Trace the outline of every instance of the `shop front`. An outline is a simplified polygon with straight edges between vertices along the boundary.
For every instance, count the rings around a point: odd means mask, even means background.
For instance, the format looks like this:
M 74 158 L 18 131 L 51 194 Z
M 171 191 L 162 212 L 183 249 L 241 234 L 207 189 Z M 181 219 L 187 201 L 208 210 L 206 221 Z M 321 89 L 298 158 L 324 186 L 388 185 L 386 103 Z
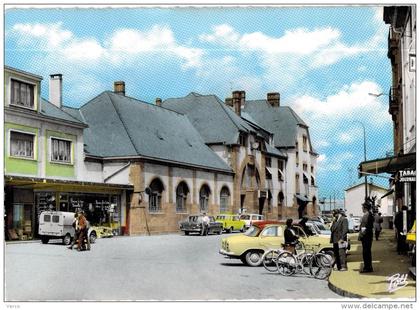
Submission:
M 5 176 L 5 232 L 6 240 L 27 240 L 38 238 L 39 214 L 45 210 L 53 210 L 71 212 L 78 212 L 83 211 L 92 226 L 102 226 L 111 228 L 114 235 L 125 234 L 127 223 L 127 198 L 132 190 L 132 186 L 128 185 L 94 183 L 88 182 L 63 181 L 43 179 L 38 179 L 22 177 L 14 177 Z

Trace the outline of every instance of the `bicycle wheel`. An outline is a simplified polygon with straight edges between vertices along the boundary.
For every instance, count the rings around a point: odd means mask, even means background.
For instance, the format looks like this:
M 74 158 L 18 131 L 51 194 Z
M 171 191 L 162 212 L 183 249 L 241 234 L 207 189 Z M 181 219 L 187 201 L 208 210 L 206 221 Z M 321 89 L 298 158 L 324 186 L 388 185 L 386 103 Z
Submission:
M 300 241 L 299 240 L 295 247 L 296 254 L 301 254 L 306 252 L 305 246 L 304 243 L 303 243 Z
M 297 258 L 301 263 L 302 269 L 305 274 L 311 275 L 311 265 L 313 254 L 311 253 L 309 253 L 305 252 L 307 253 L 302 253 L 297 256 Z
M 269 250 L 265 252 L 262 258 L 263 265 L 266 270 L 270 272 L 277 272 L 278 270 L 276 262 L 278 257 L 280 253 L 279 250 L 276 250 L 272 249 L 274 250 Z
M 322 253 L 317 253 L 312 257 L 310 272 L 311 270 L 311 275 L 318 279 L 324 279 L 328 278 L 331 273 L 332 269 L 331 261 L 331 257 Z
M 297 261 L 294 255 L 286 251 L 281 253 L 278 257 L 276 261 L 277 268 L 279 273 L 284 276 L 289 276 L 295 273 L 298 265 Z

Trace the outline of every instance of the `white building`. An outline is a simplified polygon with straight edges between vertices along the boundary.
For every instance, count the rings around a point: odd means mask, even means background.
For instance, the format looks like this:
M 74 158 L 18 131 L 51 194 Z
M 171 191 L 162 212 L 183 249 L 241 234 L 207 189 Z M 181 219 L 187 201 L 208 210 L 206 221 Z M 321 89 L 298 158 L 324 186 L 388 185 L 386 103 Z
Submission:
M 347 215 L 352 216 L 363 216 L 362 205 L 365 199 L 365 183 L 360 183 L 362 184 L 355 185 L 345 190 L 345 208 Z M 387 195 L 389 192 L 389 190 L 385 188 L 375 184 L 367 183 L 369 197 L 376 197 L 375 203 L 381 207 L 377 210 L 382 213 L 382 216 L 392 216 L 394 203 L 393 202 L 393 195 Z M 385 194 L 387 196 L 383 197 Z

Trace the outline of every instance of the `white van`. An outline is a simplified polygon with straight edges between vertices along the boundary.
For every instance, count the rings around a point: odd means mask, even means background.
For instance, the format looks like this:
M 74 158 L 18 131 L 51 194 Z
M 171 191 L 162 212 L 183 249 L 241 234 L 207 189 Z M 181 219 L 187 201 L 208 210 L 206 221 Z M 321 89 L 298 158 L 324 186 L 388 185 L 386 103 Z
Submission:
M 62 239 L 64 245 L 69 245 L 74 237 L 75 233 L 75 230 L 72 225 L 74 219 L 75 213 L 71 212 L 53 211 L 44 211 L 40 213 L 38 234 L 40 235 L 42 243 L 46 244 L 51 239 Z M 88 232 L 90 239 L 90 243 L 95 243 L 97 235 L 96 231 L 90 228 Z
M 241 214 L 240 216 L 240 220 L 243 220 L 245 223 L 245 229 L 247 229 L 251 226 L 253 221 L 262 220 L 266 219 L 265 218 L 264 215 L 254 214 Z

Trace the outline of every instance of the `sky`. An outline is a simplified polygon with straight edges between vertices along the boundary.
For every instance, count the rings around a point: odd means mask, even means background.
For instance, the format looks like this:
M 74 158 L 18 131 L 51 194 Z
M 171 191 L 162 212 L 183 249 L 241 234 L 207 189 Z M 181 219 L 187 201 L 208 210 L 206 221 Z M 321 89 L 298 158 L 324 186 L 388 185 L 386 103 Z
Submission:
M 383 157 L 393 149 L 391 116 L 388 112 L 388 94 L 391 83 L 391 66 L 387 54 L 388 26 L 382 20 L 383 8 L 378 6 L 331 5 L 327 6 L 298 6 L 204 7 L 68 8 L 14 8 L 5 10 L 4 60 L 6 65 L 43 76 L 42 96 L 48 100 L 48 80 L 50 74 L 63 73 L 63 103 L 68 106 L 79 107 L 105 90 L 112 90 L 114 81 L 125 80 L 127 95 L 148 102 L 153 102 L 158 97 L 163 99 L 181 97 L 193 92 L 216 95 L 223 100 L 235 90 L 245 90 L 247 99 L 265 99 L 268 92 L 280 92 L 282 105 L 292 107 L 309 126 L 312 146 L 319 155 L 317 176 L 320 198 L 332 196 L 344 198 L 344 189 L 363 180 L 358 178 L 357 167 L 364 157 L 363 146 L 363 128 L 366 129 L 367 160 Z M 375 177 L 372 182 L 388 187 L 388 180 Z

